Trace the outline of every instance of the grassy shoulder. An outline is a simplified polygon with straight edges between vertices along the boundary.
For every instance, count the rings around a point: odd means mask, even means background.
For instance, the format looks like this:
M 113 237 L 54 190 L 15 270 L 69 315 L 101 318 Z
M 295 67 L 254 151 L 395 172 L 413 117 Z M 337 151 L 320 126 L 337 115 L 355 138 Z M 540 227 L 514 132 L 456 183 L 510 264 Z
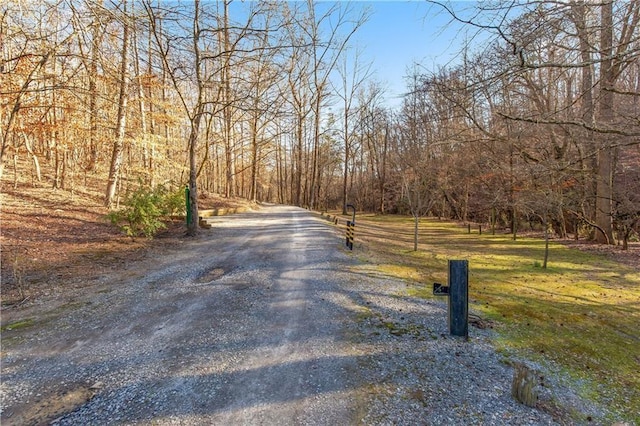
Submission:
M 467 259 L 469 263 L 471 308 L 497 324 L 499 349 L 518 354 L 542 363 L 551 361 L 582 385 L 581 393 L 590 399 L 606 405 L 629 421 L 640 424 L 640 334 L 640 270 L 618 263 L 603 256 L 572 249 L 558 243 L 551 243 L 548 269 L 541 268 L 544 252 L 544 241 L 523 237 L 513 242 L 510 235 L 469 234 L 467 229 L 453 223 L 425 219 L 420 223 L 419 251 L 413 252 L 413 221 L 408 217 L 363 215 L 358 217 L 356 232 L 356 252 L 376 273 L 402 278 L 415 283 L 411 291 L 420 297 L 431 297 L 431 282 L 447 282 L 447 260 L 452 259 Z

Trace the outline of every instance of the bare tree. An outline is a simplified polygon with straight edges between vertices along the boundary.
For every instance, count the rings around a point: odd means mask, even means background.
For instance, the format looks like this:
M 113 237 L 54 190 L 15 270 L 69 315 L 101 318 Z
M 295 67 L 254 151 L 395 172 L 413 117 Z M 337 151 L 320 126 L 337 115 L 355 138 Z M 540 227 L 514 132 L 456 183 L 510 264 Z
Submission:
M 576 163 L 580 166 L 585 201 L 592 206 L 585 211 L 583 219 L 595 227 L 597 240 L 604 243 L 613 243 L 614 186 L 618 147 L 628 143 L 638 143 L 628 140 L 640 134 L 635 120 L 621 120 L 620 108 L 622 73 L 634 62 L 640 47 L 637 42 L 640 14 L 638 2 L 616 4 L 612 2 L 593 4 L 582 2 L 559 3 L 550 1 L 532 3 L 515 2 L 496 8 L 478 5 L 473 19 L 464 19 L 449 4 L 434 2 L 448 11 L 455 20 L 495 34 L 504 53 L 496 68 L 495 77 L 472 81 L 468 87 L 488 86 L 504 80 L 510 103 L 494 103 L 493 113 L 508 120 L 525 124 L 533 128 L 543 128 L 549 138 L 547 146 L 555 152 L 555 160 L 564 159 L 566 168 Z M 525 146 L 518 147 L 525 159 L 539 161 L 538 156 Z M 627 96 L 639 96 L 632 91 L 626 90 Z M 577 134 L 581 143 L 571 142 Z M 573 145 L 578 154 L 568 151 Z M 477 125 L 483 120 L 472 118 Z M 478 117 L 477 111 L 468 116 Z M 528 94 L 523 96 L 523 88 Z
M 111 208 L 115 197 L 116 187 L 120 172 L 122 163 L 122 155 L 124 147 L 124 142 L 126 126 L 126 112 L 128 97 L 128 90 L 129 84 L 128 80 L 129 54 L 129 48 L 130 44 L 129 35 L 129 31 L 130 25 L 127 13 L 127 0 L 123 0 L 121 20 L 123 28 L 122 35 L 122 45 L 120 61 L 119 84 L 118 109 L 116 121 L 115 132 L 108 179 L 105 198 L 105 206 Z
M 176 93 L 189 120 L 189 134 L 187 143 L 188 149 L 189 168 L 188 191 L 190 208 L 188 212 L 187 234 L 192 236 L 197 234 L 198 224 L 197 157 L 197 151 L 202 117 L 205 111 L 205 86 L 202 73 L 203 63 L 203 56 L 201 50 L 201 9 L 200 2 L 195 0 L 191 16 L 191 29 L 190 38 L 184 38 L 180 35 L 164 31 L 158 26 L 159 19 L 156 11 L 150 3 L 145 3 L 145 7 L 156 43 L 163 62 Z M 181 57 L 173 58 L 170 51 L 174 47 L 184 49 L 180 53 L 191 59 L 192 74 L 182 74 L 186 71 L 182 66 L 181 61 L 185 58 Z M 192 41 L 178 46 L 172 45 L 172 42 L 187 41 Z M 186 77 L 192 77 L 193 86 L 182 79 Z M 194 98 L 189 94 L 192 89 L 196 92 Z M 171 60 L 176 60 L 176 66 L 171 65 Z
M 435 204 L 438 187 L 437 176 L 437 165 L 434 159 L 433 123 L 430 106 L 424 92 L 420 90 L 420 77 L 415 71 L 411 78 L 410 93 L 403 101 L 402 110 L 398 117 L 400 130 L 396 135 L 394 167 L 401 180 L 402 199 L 414 220 L 414 251 L 418 250 L 418 234 L 420 218 L 427 215 Z
M 371 188 L 371 196 L 369 201 L 366 205 L 370 209 L 385 214 L 387 207 L 387 176 L 391 119 L 389 111 L 385 107 L 383 98 L 384 90 L 378 83 L 371 81 L 366 87 L 362 87 L 358 93 L 357 129 L 358 134 L 356 139 L 363 145 L 359 148 L 366 152 L 364 159 L 368 164 L 367 169 L 370 175 L 368 181 Z M 362 186 L 367 182 L 361 182 Z
M 313 100 L 311 104 L 314 121 L 313 125 L 312 152 L 309 192 L 309 204 L 313 207 L 317 207 L 317 195 L 319 190 L 318 155 L 320 144 L 322 113 L 323 103 L 329 92 L 328 87 L 329 78 L 354 33 L 368 20 L 368 12 L 364 9 L 354 20 L 352 16 L 355 12 L 347 6 L 340 4 L 330 7 L 318 17 L 315 12 L 315 5 L 309 0 L 308 5 L 310 16 L 308 34 L 313 45 L 312 54 L 312 76 Z M 327 26 L 331 29 L 325 42 L 322 38 L 321 28 Z M 340 33 L 346 26 L 346 34 Z
M 344 155 L 342 189 L 342 214 L 346 214 L 348 177 L 350 158 L 352 147 L 351 147 L 353 136 L 350 126 L 355 112 L 354 102 L 358 93 L 363 85 L 371 75 L 371 64 L 361 64 L 361 53 L 355 50 L 353 58 L 350 58 L 345 54 L 338 70 L 340 77 L 341 87 L 334 88 L 342 102 L 343 113 L 342 118 L 342 138 L 344 142 Z

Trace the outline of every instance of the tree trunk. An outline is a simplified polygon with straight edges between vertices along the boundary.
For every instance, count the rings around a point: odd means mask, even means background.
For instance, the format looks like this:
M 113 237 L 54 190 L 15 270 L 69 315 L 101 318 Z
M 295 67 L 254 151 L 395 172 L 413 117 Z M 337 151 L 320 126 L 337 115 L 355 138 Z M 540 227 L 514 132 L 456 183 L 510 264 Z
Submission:
M 26 149 L 28 153 L 32 158 L 33 163 L 34 167 L 34 171 L 36 178 L 37 181 L 40 182 L 42 181 L 41 172 L 41 170 L 38 158 L 35 154 L 31 147 L 30 141 L 29 140 L 26 134 L 23 134 L 24 144 Z
M 98 158 L 98 106 L 97 102 L 98 98 L 98 89 L 97 85 L 98 77 L 98 54 L 102 40 L 102 36 L 100 20 L 97 16 L 94 16 L 91 50 L 91 56 L 89 66 L 88 90 L 89 102 L 89 161 L 86 167 L 87 172 L 95 171 Z M 102 9 L 102 0 L 95 6 L 95 13 Z
M 284 161 L 283 156 L 282 152 L 283 148 L 282 145 L 281 140 L 278 140 L 277 145 L 277 175 L 278 193 L 277 195 L 278 203 L 283 204 L 285 203 L 285 193 L 287 186 L 287 180 L 286 176 L 284 172 Z
M 318 154 L 320 147 L 320 115 L 322 86 L 317 87 L 316 99 L 314 111 L 314 134 L 312 146 L 312 154 L 311 177 L 309 189 L 309 207 L 313 209 L 316 208 L 316 189 L 318 174 Z
M 548 259 L 549 251 L 549 232 L 548 215 L 545 211 L 543 223 L 544 229 L 545 244 L 544 257 L 542 268 L 545 269 L 547 268 Z
M 140 57 L 137 45 L 138 41 L 136 26 L 134 25 L 134 30 L 132 35 L 133 39 L 134 70 L 135 69 L 137 84 L 138 110 L 140 117 L 140 130 L 142 134 L 142 167 L 148 177 L 148 183 L 151 188 L 153 185 L 153 174 L 151 166 L 152 162 L 150 146 L 150 142 L 147 119 L 146 109 L 146 94 L 144 90 L 140 64 Z
M 420 217 L 416 214 L 413 215 L 414 221 L 414 231 L 413 248 L 413 252 L 418 251 L 418 244 L 419 224 Z
M 25 80 L 16 98 L 10 113 L 3 126 L 0 130 L 1 134 L 0 149 L 0 178 L 2 178 L 4 167 L 9 146 L 9 139 L 12 132 L 12 126 L 17 118 L 22 105 L 22 99 L 23 95 L 27 94 L 30 84 L 38 73 L 45 65 L 52 54 L 52 51 L 46 53 L 31 71 Z
M 223 30 L 221 34 L 223 38 L 222 45 L 225 53 L 223 57 L 224 62 L 222 71 L 222 75 L 224 87 L 224 109 L 223 113 L 224 117 L 226 152 L 225 151 L 226 167 L 226 182 L 225 197 L 233 197 L 236 195 L 235 190 L 235 144 L 233 138 L 233 131 L 231 97 L 232 97 L 231 90 L 231 48 L 228 9 L 229 0 L 224 0 Z
M 57 115 L 57 109 L 55 106 L 50 110 L 49 118 L 52 130 L 50 135 L 51 141 L 55 154 L 55 165 L 53 185 L 53 189 L 62 189 L 63 187 L 64 175 L 63 177 L 64 169 L 62 166 L 62 162 L 60 159 L 60 139 Z M 54 106 L 56 102 L 56 96 L 54 91 L 53 96 L 53 102 Z
M 386 124 L 383 144 L 382 161 L 379 188 L 380 193 L 379 208 L 381 214 L 385 214 L 386 209 L 385 202 L 386 173 L 387 163 L 388 140 L 388 136 L 389 128 L 388 130 L 388 124 Z
M 156 130 L 153 97 L 153 85 L 151 81 L 147 81 L 147 89 L 146 96 L 149 101 L 148 106 L 149 122 L 150 142 L 149 165 L 148 163 L 150 177 L 150 181 L 149 183 L 152 188 L 155 184 L 156 152 Z M 148 36 L 148 61 L 147 76 L 150 77 L 154 75 L 153 64 L 152 35 L 150 30 Z
M 257 123 L 253 122 L 252 125 L 251 162 L 251 171 L 250 196 L 250 200 L 255 202 L 257 197 L 258 171 L 259 153 L 257 133 Z
M 601 243 L 614 244 L 612 223 L 613 215 L 613 150 L 610 136 L 603 134 L 601 138 L 601 144 L 598 150 L 597 161 L 598 165 L 597 172 L 596 201 L 596 220 L 599 230 L 596 235 L 596 240 Z M 613 123 L 614 84 L 615 78 L 612 55 L 613 51 L 613 3 L 609 1 L 601 4 L 601 53 L 602 61 L 600 71 L 600 81 L 601 87 L 599 105 L 599 121 L 605 125 Z
M 582 121 L 588 125 L 593 125 L 594 119 L 593 83 L 591 47 L 592 44 L 587 30 L 586 11 L 584 2 L 571 2 L 573 20 L 576 27 L 579 40 L 581 59 L 585 65 L 581 67 L 581 79 L 580 100 L 581 102 L 580 113 Z M 585 159 L 582 153 L 580 155 L 580 162 L 583 173 L 583 196 L 584 200 L 595 200 L 597 189 L 597 145 L 595 142 L 596 135 L 586 130 L 578 130 L 579 134 L 579 138 L 584 140 L 587 158 Z M 589 202 L 587 213 L 592 220 L 596 217 L 596 207 L 595 202 Z M 582 147 L 578 145 L 578 149 L 582 152 Z
M 200 122 L 203 111 L 197 110 L 192 122 L 188 144 L 189 148 L 189 164 L 190 168 L 189 179 L 189 192 L 190 220 L 187 224 L 187 234 L 190 236 L 194 236 L 197 234 L 199 222 L 197 184 L 197 166 L 196 157 L 198 141 Z
M 346 208 L 347 200 L 347 195 L 348 173 L 350 146 L 349 140 L 348 113 L 347 103 L 345 99 L 344 105 L 345 109 L 344 114 L 344 128 L 343 126 L 344 134 L 344 140 L 345 144 L 343 177 L 342 192 L 342 213 L 343 215 L 347 214 Z
M 127 69 L 128 65 L 127 60 L 129 44 L 129 27 L 126 12 L 127 1 L 125 0 L 123 4 L 123 39 L 119 77 L 120 78 L 119 89 L 118 107 L 115 138 L 112 153 L 105 199 L 105 206 L 111 208 L 115 197 L 117 182 L 122 162 L 122 156 L 124 145 L 124 141 L 126 124 L 127 90 L 128 86 L 127 81 Z
M 14 176 L 14 180 L 13 189 L 17 189 L 18 187 L 18 153 L 17 149 L 14 149 L 13 160 Z
M 298 206 L 302 206 L 302 202 L 301 198 L 302 192 L 302 175 L 303 153 L 303 119 L 301 111 L 297 121 L 296 137 L 297 141 L 297 164 L 295 168 L 296 171 L 295 176 L 295 188 L 294 205 Z

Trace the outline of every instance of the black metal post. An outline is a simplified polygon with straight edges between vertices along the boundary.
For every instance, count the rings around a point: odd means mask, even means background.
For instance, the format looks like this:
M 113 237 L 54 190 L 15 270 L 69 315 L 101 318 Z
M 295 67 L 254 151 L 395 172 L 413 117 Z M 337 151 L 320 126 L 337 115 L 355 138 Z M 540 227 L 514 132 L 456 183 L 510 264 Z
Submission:
M 450 334 L 456 336 L 468 337 L 468 260 L 448 260 L 449 274 L 448 282 L 449 286 L 449 322 Z

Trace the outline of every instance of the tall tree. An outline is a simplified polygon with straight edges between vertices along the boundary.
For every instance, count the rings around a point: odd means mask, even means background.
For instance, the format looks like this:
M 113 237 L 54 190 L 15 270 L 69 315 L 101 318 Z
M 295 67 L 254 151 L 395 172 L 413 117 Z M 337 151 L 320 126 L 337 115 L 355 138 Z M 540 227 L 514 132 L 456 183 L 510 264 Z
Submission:
M 313 128 L 309 193 L 309 203 L 312 208 L 317 207 L 317 197 L 319 189 L 318 156 L 320 145 L 322 110 L 325 99 L 328 95 L 328 85 L 330 76 L 353 35 L 368 19 L 368 12 L 365 8 L 353 19 L 354 10 L 342 4 L 331 6 L 317 17 L 314 3 L 309 0 L 308 5 L 310 16 L 308 32 L 310 40 L 313 44 L 312 55 L 312 76 L 313 100 L 311 104 L 314 119 Z M 322 37 L 322 27 L 331 28 L 325 42 Z M 340 32 L 346 29 L 345 33 Z
M 569 166 L 575 162 L 581 165 L 583 196 L 587 206 L 582 217 L 596 229 L 595 238 L 602 243 L 613 243 L 616 159 L 619 145 L 639 133 L 633 120 L 622 120 L 619 111 L 621 75 L 633 62 L 640 48 L 637 42 L 640 14 L 640 6 L 637 2 L 615 3 L 611 1 L 595 4 L 578 1 L 567 3 L 545 1 L 534 4 L 515 2 L 502 8 L 491 8 L 480 4 L 474 19 L 463 19 L 448 4 L 439 3 L 457 20 L 495 34 L 507 56 L 499 62 L 495 75 L 509 82 L 506 88 L 511 100 L 525 101 L 519 104 L 496 104 L 496 111 L 501 117 L 545 130 L 549 137 L 547 146 L 554 151 L 557 158 L 548 157 L 554 161 L 563 158 Z M 537 158 L 527 147 L 517 146 L 527 161 Z M 471 83 L 476 87 L 491 84 L 492 78 Z M 572 145 L 578 150 L 577 159 L 568 150 Z M 578 74 L 572 70 L 580 70 L 580 83 L 575 83 Z M 627 90 L 627 96 L 639 96 Z M 529 94 L 523 98 L 523 89 Z
M 346 214 L 348 180 L 349 164 L 351 159 L 352 141 L 354 139 L 353 130 L 350 125 L 354 117 L 356 96 L 362 86 L 370 76 L 371 64 L 362 64 L 361 53 L 356 50 L 352 59 L 348 55 L 344 55 L 338 71 L 340 76 L 341 87 L 334 88 L 342 102 L 343 113 L 342 114 L 342 137 L 344 145 L 344 155 L 342 187 L 342 214 Z
M 129 34 L 130 25 L 127 10 L 127 0 L 123 0 L 122 6 L 121 21 L 123 29 L 122 34 L 122 45 L 120 61 L 119 80 L 119 92 L 117 108 L 118 108 L 115 130 L 114 141 L 112 152 L 107 185 L 105 199 L 105 206 L 111 208 L 113 204 L 115 196 L 117 184 L 121 168 L 126 126 L 126 112 L 128 97 L 128 89 L 129 45 L 130 45 Z
M 158 25 L 160 21 L 154 8 L 149 2 L 144 4 L 159 52 L 174 89 L 187 116 L 189 121 L 187 145 L 189 170 L 188 192 L 189 209 L 188 213 L 187 234 L 193 236 L 197 234 L 199 218 L 198 217 L 197 152 L 200 133 L 200 125 L 205 109 L 205 84 L 203 76 L 203 56 L 201 50 L 202 35 L 201 20 L 201 3 L 197 0 L 193 4 L 191 16 L 191 28 L 190 37 L 185 39 L 191 41 L 177 46 L 172 46 L 172 42 L 184 41 L 182 34 L 178 35 L 166 31 L 166 26 L 162 28 Z M 173 58 L 169 49 L 173 48 L 177 49 L 185 49 L 180 53 L 185 53 L 191 60 L 191 67 L 193 73 L 182 74 L 186 71 L 181 67 L 182 58 Z M 175 68 L 170 62 L 176 60 L 179 65 Z M 186 76 L 188 80 L 183 80 Z

